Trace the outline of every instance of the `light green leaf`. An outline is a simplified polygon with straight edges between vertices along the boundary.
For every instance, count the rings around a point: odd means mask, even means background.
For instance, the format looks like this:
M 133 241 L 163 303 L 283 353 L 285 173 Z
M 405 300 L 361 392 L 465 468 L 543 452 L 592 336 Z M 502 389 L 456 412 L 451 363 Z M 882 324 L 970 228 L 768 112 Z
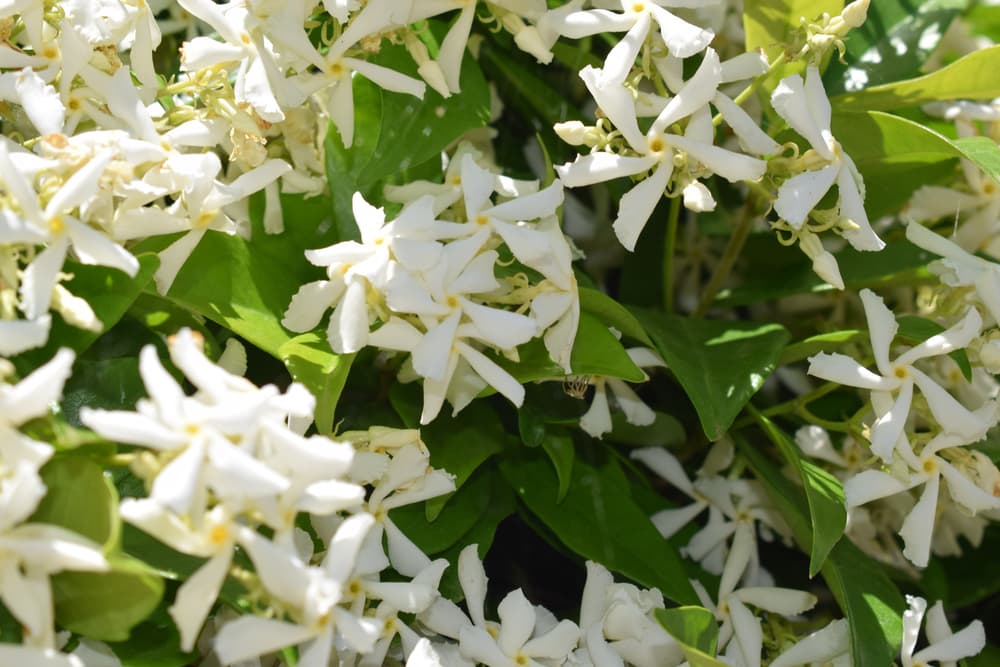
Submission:
M 318 432 L 323 435 L 331 435 L 333 431 L 335 409 L 354 360 L 355 354 L 337 355 L 332 352 L 326 340 L 320 338 L 314 331 L 294 337 L 282 344 L 277 351 L 278 356 L 285 365 L 294 380 L 306 386 L 316 398 L 315 422 Z
M 861 26 L 850 31 L 845 42 L 845 63 L 834 57 L 824 76 L 828 96 L 907 78 L 917 75 L 921 67 L 940 42 L 952 20 L 969 5 L 969 0 L 925 0 L 916 6 L 908 0 L 879 0 L 868 5 L 867 19 Z
M 722 437 L 752 395 L 756 393 L 773 370 L 788 338 L 788 332 L 780 325 L 733 321 L 697 320 L 668 315 L 652 311 L 635 309 L 659 352 L 695 406 L 704 432 L 712 442 Z
M 683 606 L 669 609 L 655 609 L 654 615 L 660 624 L 679 644 L 691 667 L 724 667 L 725 663 L 714 657 L 717 653 L 718 627 L 715 617 L 708 609 L 696 606 Z
M 772 421 L 751 408 L 752 413 L 767 436 L 778 448 L 786 459 L 798 473 L 804 488 L 809 511 L 811 527 L 811 536 L 809 576 L 814 577 L 820 570 L 830 552 L 841 538 L 846 526 L 847 516 L 844 491 L 839 481 L 828 472 L 800 456 L 798 448 Z
M 48 490 L 29 521 L 57 525 L 77 533 L 102 546 L 107 551 L 115 548 L 118 544 L 120 525 L 117 512 L 117 496 L 110 482 L 110 478 L 106 478 L 101 467 L 89 459 L 79 456 L 61 456 L 53 459 L 42 468 L 41 477 Z
M 849 623 L 851 634 L 853 666 L 858 667 L 883 667 L 890 664 L 899 648 L 902 632 L 901 612 L 905 604 L 900 592 L 879 566 L 848 540 L 840 540 L 830 553 L 820 571 Z M 737 445 L 776 506 L 788 523 L 800 548 L 807 550 L 812 542 L 810 520 L 804 508 L 807 503 L 801 490 L 794 485 L 758 450 L 743 438 L 736 438 Z
M 746 35 L 746 50 L 762 48 L 768 56 L 769 60 L 773 60 L 788 44 L 794 32 L 800 28 L 803 18 L 809 21 L 815 20 L 825 12 L 834 15 L 839 14 L 845 5 L 844 0 L 755 0 L 744 4 L 743 23 Z
M 126 641 L 133 627 L 149 616 L 161 601 L 164 587 L 162 579 L 143 563 L 125 554 L 118 554 L 107 557 L 112 569 L 107 572 L 63 572 L 51 577 L 56 620 L 64 628 L 87 637 L 104 641 Z
M 834 108 L 843 111 L 876 111 L 918 106 L 933 101 L 963 99 L 988 100 L 1000 96 L 1000 46 L 993 46 L 975 51 L 944 67 L 929 74 L 915 78 L 874 86 L 858 92 L 842 94 L 831 99 Z
M 954 145 L 958 147 L 966 157 L 977 165 L 980 169 L 1000 184 L 1000 147 L 993 139 L 983 136 L 973 136 L 971 137 L 961 137 L 953 140 Z
M 688 581 L 683 562 L 675 549 L 660 536 L 643 510 L 632 500 L 627 482 L 617 462 L 598 448 L 588 460 L 578 454 L 574 462 L 569 490 L 562 502 L 558 501 L 558 479 L 548 458 L 536 449 L 521 448 L 515 456 L 504 458 L 500 464 L 501 472 L 531 513 L 547 526 L 566 547 L 583 557 L 591 559 L 647 587 L 657 587 L 670 599 L 686 604 L 698 601 Z

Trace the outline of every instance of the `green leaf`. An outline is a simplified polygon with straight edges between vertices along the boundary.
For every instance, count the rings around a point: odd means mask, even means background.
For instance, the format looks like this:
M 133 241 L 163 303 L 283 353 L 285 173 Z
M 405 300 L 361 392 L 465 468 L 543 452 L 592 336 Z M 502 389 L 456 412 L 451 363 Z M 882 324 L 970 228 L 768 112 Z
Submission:
M 789 344 L 782 353 L 778 363 L 779 366 L 793 363 L 803 360 L 820 352 L 827 352 L 839 349 L 843 345 L 865 337 L 866 332 L 859 330 L 842 330 L 822 334 L 818 334 L 797 342 Z
M 658 446 L 669 447 L 683 443 L 686 439 L 686 433 L 683 425 L 675 418 L 667 413 L 655 412 L 655 419 L 653 423 L 645 426 L 638 426 L 629 423 L 622 412 L 614 412 L 612 416 L 612 431 L 605 436 L 607 440 L 620 444 L 635 447 L 647 447 Z
M 1000 663 L 1000 647 L 990 643 L 987 643 L 983 650 L 976 656 L 963 660 L 964 667 L 994 667 Z
M 569 433 L 563 429 L 561 431 L 547 433 L 541 444 L 543 449 L 548 456 L 555 470 L 558 481 L 556 503 L 562 502 L 568 492 L 572 479 L 572 474 L 575 457 L 575 448 L 573 440 Z
M 896 318 L 899 326 L 897 336 L 913 344 L 919 344 L 932 337 L 945 331 L 944 327 L 931 320 L 917 316 L 901 316 Z M 948 355 L 955 361 L 967 381 L 972 381 L 972 368 L 965 349 L 960 349 L 952 352 Z
M 902 632 L 901 610 L 906 606 L 900 592 L 879 566 L 848 540 L 839 540 L 820 570 L 850 626 L 854 667 L 883 667 L 890 664 L 899 648 Z M 801 490 L 794 485 L 759 451 L 743 438 L 735 438 L 739 449 L 792 530 L 796 542 L 805 550 L 812 542 L 810 522 L 804 507 L 807 503 Z
M 133 627 L 149 616 L 159 603 L 163 593 L 163 582 L 148 566 L 136 559 L 120 552 L 120 522 L 117 514 L 118 498 L 110 479 L 97 464 L 78 455 L 55 458 L 42 469 L 42 477 L 49 491 L 33 516 L 31 521 L 55 524 L 76 532 L 103 546 L 111 569 L 106 572 L 61 572 L 51 578 L 56 621 L 65 628 L 88 637 L 105 641 L 125 641 Z
M 954 145 L 958 147 L 968 159 L 975 163 L 978 167 L 995 181 L 1000 183 L 1000 148 L 994 140 L 985 136 L 972 136 L 970 137 L 961 137 L 953 140 Z
M 963 99 L 988 100 L 1000 96 L 1000 46 L 991 46 L 971 53 L 944 67 L 929 74 L 915 78 L 874 86 L 858 92 L 848 93 L 834 97 L 831 101 L 835 109 L 842 110 L 868 111 L 887 110 L 917 106 L 933 101 Z
M 82 456 L 63 456 L 52 459 L 41 469 L 41 477 L 48 490 L 29 521 L 57 525 L 82 535 L 108 550 L 116 547 L 119 535 L 119 523 L 117 511 L 117 495 L 100 465 Z
M 99 320 L 103 323 L 103 332 L 111 329 L 123 316 L 142 291 L 150 282 L 159 264 L 158 257 L 148 254 L 137 254 L 140 267 L 134 279 L 116 269 L 82 264 L 67 260 L 62 271 L 74 276 L 64 284 L 69 291 L 88 302 Z M 46 346 L 25 352 L 13 359 L 20 373 L 24 375 L 52 358 L 58 349 L 68 346 L 80 354 L 98 339 L 100 332 L 87 331 L 67 324 L 58 315 L 53 318 L 51 331 Z
M 107 572 L 63 572 L 51 577 L 56 621 L 65 629 L 100 641 L 124 641 L 128 639 L 131 628 L 147 618 L 158 605 L 163 594 L 163 580 L 143 563 L 123 553 L 107 557 L 112 569 Z
M 916 279 L 923 277 L 932 278 L 924 267 L 935 258 L 929 253 L 905 240 L 896 240 L 878 252 L 863 252 L 847 247 L 835 254 L 847 288 L 852 290 L 896 283 L 913 285 Z M 801 293 L 821 293 L 836 289 L 815 275 L 808 260 L 796 249 L 774 247 L 774 255 L 785 252 L 799 254 L 781 268 L 781 281 L 775 280 L 772 272 L 756 271 L 738 287 L 721 291 L 716 301 L 717 305 L 729 307 L 752 304 Z
M 461 93 L 445 99 L 428 86 L 422 100 L 408 94 L 391 92 L 381 89 L 381 131 L 370 158 L 358 171 L 358 183 L 367 186 L 399 172 L 416 166 L 440 154 L 442 150 L 468 131 L 486 125 L 490 118 L 490 96 L 486 81 L 475 58 L 468 54 L 463 58 L 460 79 Z M 419 79 L 413 59 L 402 45 L 384 45 L 373 62 Z M 376 86 L 366 80 L 358 85 Z
M 127 642 L 113 643 L 108 645 L 121 662 L 123 667 L 183 667 L 196 663 L 199 657 L 196 652 L 186 653 L 181 651 L 179 634 L 174 623 L 155 624 L 147 622 L 135 627 Z
M 844 491 L 838 479 L 823 469 L 800 456 L 798 448 L 773 422 L 755 410 L 750 410 L 765 433 L 797 472 L 804 488 L 810 516 L 811 534 L 809 576 L 814 577 L 820 570 L 831 551 L 842 537 L 847 521 L 847 516 Z
M 845 42 L 846 52 L 843 61 L 834 58 L 824 76 L 827 93 L 832 96 L 844 92 L 900 80 L 917 75 L 921 67 L 939 43 L 953 19 L 969 6 L 969 0 L 925 0 L 916 6 L 909 0 L 879 0 L 870 4 L 866 20 L 861 26 L 850 31 Z
M 628 484 L 618 463 L 601 450 L 591 450 L 594 456 L 589 460 L 578 454 L 574 462 L 568 493 L 560 503 L 558 497 L 558 479 L 548 458 L 536 450 L 522 448 L 513 456 L 505 458 L 500 463 L 501 473 L 531 513 L 552 530 L 565 546 L 582 557 L 591 559 L 647 587 L 657 587 L 669 598 L 682 603 L 694 603 L 698 601 L 688 581 L 683 562 L 675 549 L 660 536 L 645 513 L 631 498 Z
M 79 412 L 82 407 L 116 410 L 133 410 L 137 400 L 147 395 L 139 374 L 138 358 L 131 356 L 96 360 L 85 358 L 78 359 L 74 364 L 72 377 L 65 384 L 61 404 L 63 415 L 71 424 L 80 424 Z
M 718 631 L 717 621 L 712 613 L 703 607 L 693 606 L 683 606 L 669 609 L 656 609 L 653 614 L 660 624 L 679 644 L 691 667 L 724 667 L 724 663 L 714 657 L 717 653 Z
M 624 306 L 614 299 L 600 291 L 588 288 L 579 288 L 579 295 L 581 310 L 596 316 L 605 326 L 615 328 L 624 336 L 632 339 L 648 347 L 654 346 L 638 319 Z
M 704 432 L 712 442 L 722 437 L 752 395 L 756 393 L 773 370 L 788 338 L 788 333 L 781 325 L 731 321 L 696 320 L 636 309 L 636 314 L 642 322 L 664 360 L 695 406 Z
M 762 48 L 768 56 L 769 60 L 773 60 L 784 48 L 789 43 L 794 32 L 800 28 L 802 18 L 812 21 L 825 12 L 834 15 L 840 14 L 844 6 L 844 0 L 756 0 L 744 3 L 743 22 L 746 35 L 746 50 Z
M 918 583 L 928 599 L 943 600 L 946 608 L 955 609 L 979 603 L 990 598 L 1000 592 L 1000 576 L 995 567 L 996 555 L 1000 549 L 1000 526 L 991 523 L 984 531 L 981 542 L 973 548 L 966 548 L 961 556 L 941 557 L 933 556 Z
M 265 234 L 260 223 L 259 206 L 251 206 L 254 228 L 251 240 L 210 231 L 203 238 L 177 276 L 167 295 L 172 302 L 216 322 L 286 364 L 291 374 L 305 384 L 318 399 L 317 423 L 328 429 L 351 362 L 334 354 L 327 344 L 324 324 L 313 332 L 297 335 L 283 328 L 281 320 L 293 296 L 302 285 L 322 277 L 322 273 L 305 259 L 304 250 L 324 247 L 334 241 L 327 201 L 317 197 L 307 201 L 299 197 L 283 196 L 282 203 L 287 230 L 278 236 Z
M 442 416 L 422 429 L 421 436 L 430 451 L 430 464 L 436 468 L 443 469 L 455 476 L 456 487 L 460 488 L 477 468 L 502 449 L 505 431 L 499 417 L 486 401 L 474 401 L 455 417 Z M 426 502 L 427 519 L 432 522 L 451 499 L 450 495 L 431 499 Z
M 570 362 L 574 374 L 622 378 L 630 382 L 643 382 L 647 376 L 631 359 L 623 346 L 598 318 L 586 312 L 581 312 L 579 325 L 575 339 Z M 522 384 L 542 380 L 561 379 L 566 376 L 565 371 L 551 359 L 541 339 L 536 339 L 518 348 L 519 362 L 514 362 L 499 356 L 494 357 L 498 364 L 510 373 Z
M 355 354 L 339 355 L 334 354 L 326 341 L 313 332 L 309 332 L 288 340 L 279 347 L 277 353 L 294 380 L 306 386 L 316 398 L 315 422 L 319 434 L 328 435 L 333 433 L 334 414 L 337 403 L 342 392 L 355 357 Z

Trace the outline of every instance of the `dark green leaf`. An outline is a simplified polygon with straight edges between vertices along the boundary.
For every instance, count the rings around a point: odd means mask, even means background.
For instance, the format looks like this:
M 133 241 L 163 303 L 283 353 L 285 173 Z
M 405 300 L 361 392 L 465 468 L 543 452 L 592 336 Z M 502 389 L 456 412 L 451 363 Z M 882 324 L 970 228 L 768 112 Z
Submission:
M 608 327 L 616 329 L 624 336 L 650 347 L 654 345 L 638 320 L 628 309 L 612 298 L 597 290 L 588 288 L 580 288 L 579 294 L 581 310 L 592 314 Z
M 173 623 L 155 624 L 147 622 L 135 627 L 127 642 L 113 643 L 108 645 L 122 663 L 122 667 L 185 667 L 196 662 L 199 656 L 195 653 L 185 653 L 181 651 L 179 634 Z
M 970 137 L 960 137 L 952 141 L 963 153 L 969 159 L 996 182 L 1000 182 L 1000 146 L 991 138 L 983 136 L 974 136 Z
M 455 417 L 443 416 L 422 429 L 421 436 L 430 451 L 430 462 L 435 468 L 442 469 L 455 476 L 456 487 L 460 488 L 478 467 L 502 449 L 505 431 L 496 412 L 485 401 L 474 401 Z M 426 501 L 427 520 L 433 521 L 453 496 L 443 496 Z
M 849 93 L 832 98 L 833 106 L 840 110 L 870 111 L 885 110 L 917 106 L 933 101 L 963 99 L 990 100 L 1000 95 L 1000 46 L 994 46 L 975 51 L 944 67 L 929 74 L 915 78 L 874 86 L 858 92 Z
M 704 432 L 713 441 L 722 437 L 752 395 L 758 391 L 773 370 L 788 338 L 788 332 L 780 325 L 732 321 L 696 320 L 636 309 L 636 313 L 655 344 L 657 349 L 695 406 Z
M 694 606 L 684 606 L 675 608 L 655 610 L 654 615 L 660 624 L 680 645 L 691 667 L 723 667 L 724 663 L 715 658 L 718 639 L 718 626 L 713 614 L 705 608 Z
M 754 410 L 753 414 L 769 439 L 776 445 L 788 462 L 797 472 L 804 488 L 809 511 L 811 536 L 809 576 L 814 577 L 820 570 L 831 551 L 842 537 L 847 521 L 847 516 L 844 491 L 839 481 L 828 472 L 801 457 L 795 444 L 771 420 Z
M 896 318 L 899 326 L 897 336 L 912 344 L 919 344 L 932 337 L 943 332 L 945 328 L 933 321 L 917 316 L 901 316 Z M 948 354 L 955 361 L 967 381 L 972 381 L 972 368 L 965 349 L 959 349 Z
M 82 407 L 116 410 L 133 410 L 137 400 L 147 395 L 139 374 L 138 360 L 135 356 L 114 358 L 95 360 L 84 358 L 77 360 L 73 369 L 73 374 L 64 387 L 61 405 L 65 419 L 72 424 L 79 425 L 79 412 Z
M 901 611 L 905 604 L 900 592 L 879 566 L 848 540 L 841 540 L 832 550 L 821 570 L 824 578 L 850 625 L 854 667 L 883 667 L 890 664 L 899 647 L 902 633 Z M 770 461 L 752 445 L 742 438 L 736 438 L 737 445 L 792 530 L 795 540 L 804 551 L 813 541 L 803 492 L 789 481 Z
M 100 266 L 90 266 L 71 261 L 66 261 L 63 271 L 74 276 L 64 286 L 75 295 L 86 300 L 90 305 L 98 319 L 102 322 L 104 331 L 111 329 L 121 318 L 151 280 L 159 264 L 158 257 L 148 254 L 139 254 L 137 258 L 141 266 L 134 279 L 119 270 Z M 41 348 L 28 351 L 13 359 L 20 373 L 25 374 L 38 367 L 52 358 L 57 350 L 67 346 L 80 353 L 96 341 L 101 333 L 84 330 L 65 323 L 61 317 L 55 316 L 47 344 Z
M 934 556 L 918 582 L 929 600 L 942 600 L 946 608 L 955 609 L 978 603 L 1000 592 L 1000 576 L 995 567 L 996 555 L 1000 549 L 1000 526 L 992 524 L 985 528 L 981 542 L 973 548 L 967 546 L 961 556 L 940 557 Z
M 574 462 L 569 490 L 562 502 L 558 501 L 558 480 L 551 463 L 537 450 L 521 449 L 518 456 L 505 458 L 500 464 L 501 472 L 531 513 L 552 530 L 564 545 L 582 557 L 591 559 L 647 587 L 657 587 L 668 597 L 678 602 L 693 603 L 697 600 L 677 551 L 660 536 L 643 510 L 631 499 L 627 483 L 616 461 L 598 450 L 593 461 L 577 456 Z
M 879 0 L 870 4 L 864 24 L 850 31 L 845 42 L 845 64 L 838 59 L 833 59 L 824 77 L 828 96 L 916 76 L 932 51 L 936 48 L 952 20 L 968 6 L 969 0 L 926 0 L 916 4 L 910 0 Z
M 570 434 L 564 430 L 547 433 L 541 444 L 553 465 L 558 481 L 557 495 L 556 499 L 557 503 L 562 502 L 568 492 L 572 479 L 572 474 L 575 457 L 575 449 L 573 440 Z
M 630 446 L 641 447 L 661 446 L 668 447 L 682 443 L 686 440 L 686 433 L 682 424 L 674 417 L 666 413 L 656 412 L 654 422 L 646 426 L 637 426 L 629 423 L 623 413 L 615 412 L 612 416 L 612 431 L 604 437 L 610 441 Z

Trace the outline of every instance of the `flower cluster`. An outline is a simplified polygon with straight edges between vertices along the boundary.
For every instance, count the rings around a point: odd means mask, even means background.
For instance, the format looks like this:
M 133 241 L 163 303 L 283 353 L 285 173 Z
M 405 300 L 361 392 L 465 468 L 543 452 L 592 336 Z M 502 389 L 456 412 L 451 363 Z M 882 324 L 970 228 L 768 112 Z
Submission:
M 441 184 L 415 182 L 391 194 L 403 207 L 395 219 L 387 223 L 385 210 L 371 206 L 357 193 L 352 204 L 361 239 L 305 252 L 310 262 L 326 269 L 327 279 L 306 284 L 295 294 L 282 323 L 295 332 L 316 328 L 327 309 L 332 308 L 326 338 L 336 353 L 353 353 L 367 345 L 411 354 L 402 372 L 422 377 L 424 398 L 421 424 L 434 420 L 446 398 L 457 413 L 488 385 L 520 407 L 525 394 L 521 383 L 482 350 L 492 350 L 516 361 L 518 346 L 541 337 L 550 356 L 569 373 L 571 351 L 579 317 L 579 301 L 572 266 L 572 250 L 555 216 L 564 199 L 560 181 L 540 189 L 537 183 L 510 180 L 481 165 L 482 156 L 465 143 L 457 148 Z

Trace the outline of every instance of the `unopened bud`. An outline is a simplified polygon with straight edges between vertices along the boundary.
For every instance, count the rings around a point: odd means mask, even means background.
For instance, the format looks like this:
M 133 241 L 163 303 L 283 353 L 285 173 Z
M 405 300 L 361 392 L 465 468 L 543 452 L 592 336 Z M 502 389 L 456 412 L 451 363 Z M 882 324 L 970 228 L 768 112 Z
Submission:
M 1000 339 L 993 339 L 983 344 L 979 351 L 980 360 L 987 371 L 994 375 L 1000 373 Z
M 843 290 L 845 286 L 835 257 L 824 248 L 818 237 L 814 234 L 806 232 L 799 236 L 801 250 L 812 260 L 812 269 L 818 276 L 838 289 Z
M 578 121 L 567 121 L 554 124 L 554 131 L 562 140 L 571 145 L 582 145 L 586 143 L 586 136 L 591 128 Z
M 870 3 L 870 0 L 856 0 L 846 6 L 841 13 L 841 17 L 849 29 L 857 28 L 865 22 Z

